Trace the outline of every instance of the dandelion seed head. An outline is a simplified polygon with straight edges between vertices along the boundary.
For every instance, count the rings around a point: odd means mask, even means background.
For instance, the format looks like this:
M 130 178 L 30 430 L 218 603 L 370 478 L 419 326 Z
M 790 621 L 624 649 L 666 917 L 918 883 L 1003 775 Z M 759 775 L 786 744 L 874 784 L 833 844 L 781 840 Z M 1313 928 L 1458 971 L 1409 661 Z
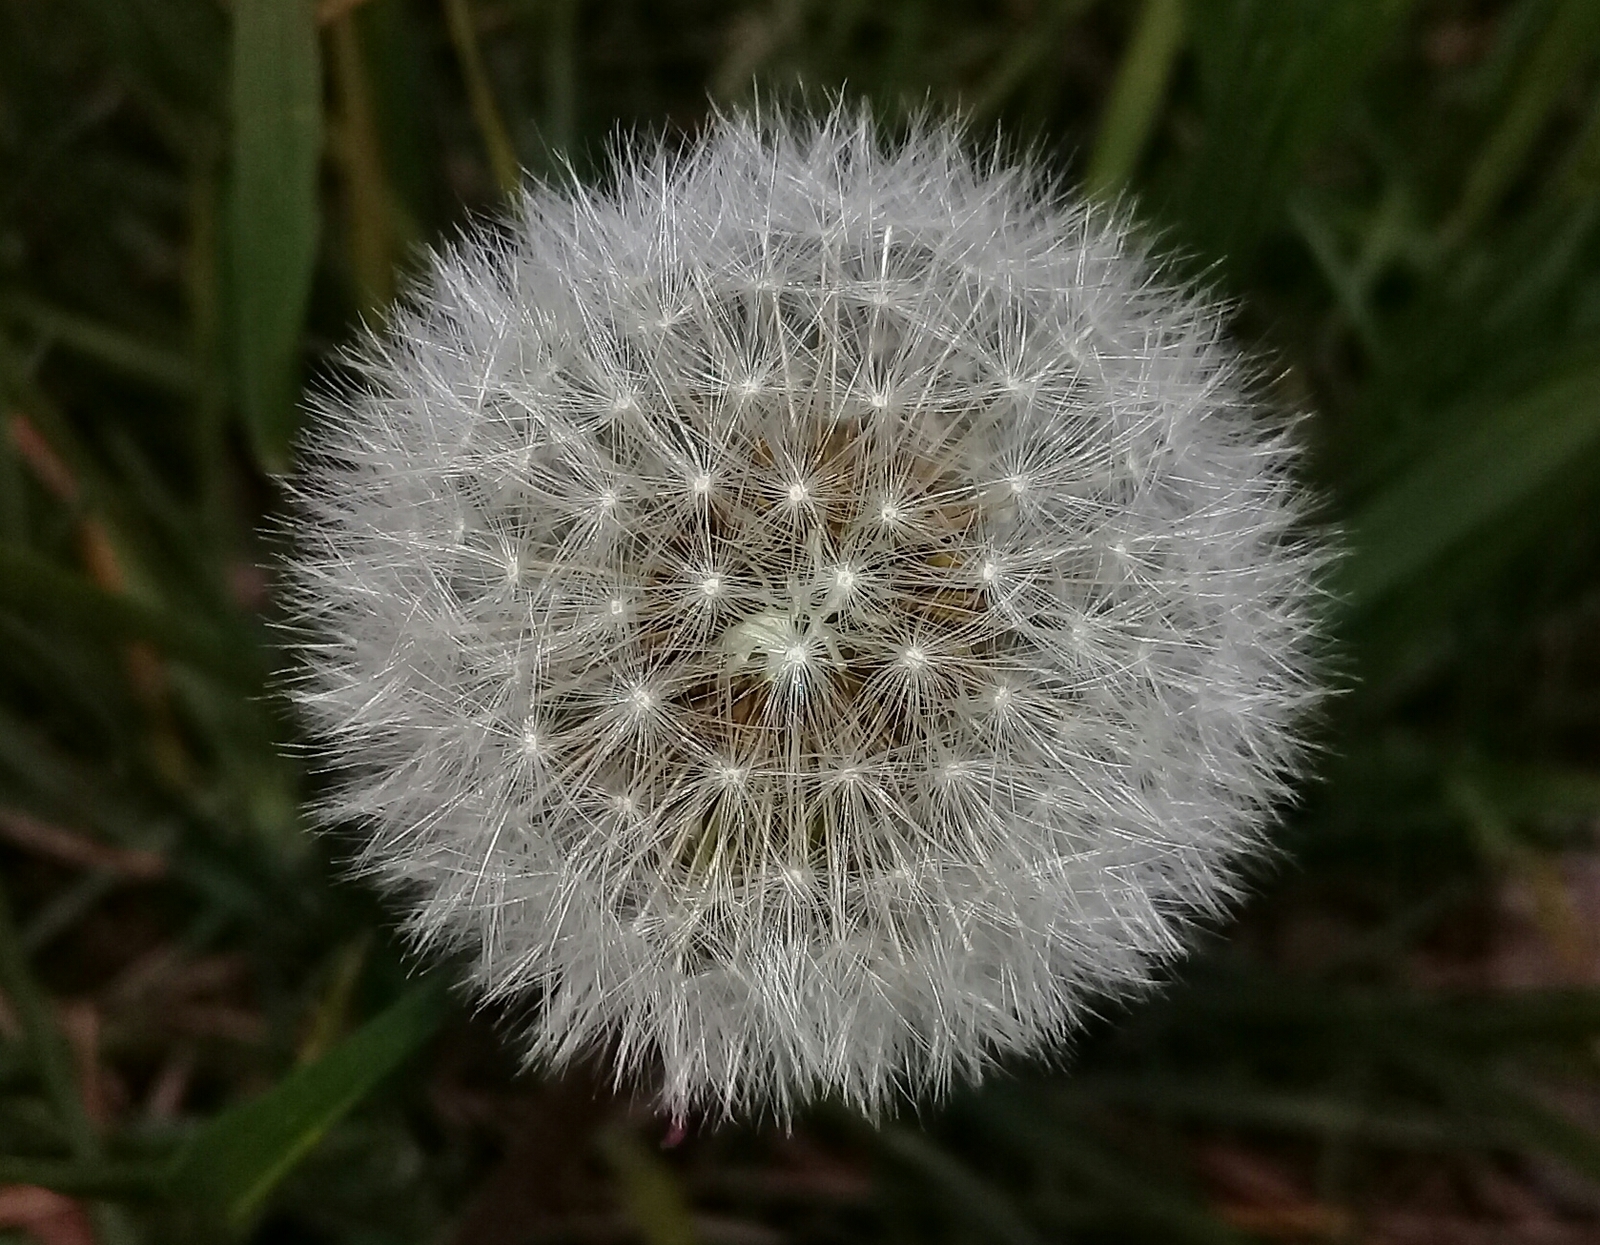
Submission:
M 549 1064 L 610 1044 L 618 1078 L 644 1081 L 670 1114 L 788 1114 L 823 1093 L 872 1112 L 1062 1041 L 1098 996 L 1139 990 L 1179 951 L 1190 918 L 1223 907 L 1305 759 L 1300 729 L 1317 698 L 1318 582 L 1328 543 L 1307 525 L 1294 437 L 1256 404 L 1215 309 L 1171 287 L 1120 223 L 1057 197 L 1041 175 L 972 153 L 956 129 L 929 121 L 894 141 L 843 109 L 813 121 L 721 117 L 692 146 L 620 152 L 607 190 L 534 186 L 505 228 L 473 232 L 433 258 L 430 276 L 361 349 L 360 381 L 319 398 L 295 489 L 301 533 L 289 570 L 304 644 L 300 704 L 343 780 L 319 815 L 362 829 L 362 866 L 412 899 L 410 930 L 421 943 L 470 951 L 485 994 L 530 1002 L 529 1054 Z

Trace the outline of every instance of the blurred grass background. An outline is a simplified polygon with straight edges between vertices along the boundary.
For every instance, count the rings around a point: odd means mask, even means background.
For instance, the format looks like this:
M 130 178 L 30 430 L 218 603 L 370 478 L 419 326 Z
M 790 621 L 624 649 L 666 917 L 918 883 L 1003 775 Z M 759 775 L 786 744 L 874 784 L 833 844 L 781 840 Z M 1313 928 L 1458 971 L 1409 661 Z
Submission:
M 531 1243 L 536 1242 L 1561 1242 L 1600 1241 L 1600 135 L 1600 2 L 1576 0 L 0 0 L 0 1242 Z M 520 174 L 593 173 L 617 127 L 692 131 L 710 107 L 797 86 L 869 98 L 887 119 L 931 100 L 1034 149 L 1071 187 L 1128 200 L 1188 273 L 1232 302 L 1235 330 L 1284 406 L 1305 411 L 1319 485 L 1354 549 L 1337 587 L 1345 692 L 1322 729 L 1323 761 L 1239 921 L 1217 930 L 1158 996 L 1107 1012 L 1056 1068 L 1030 1065 L 876 1130 L 823 1106 L 786 1135 L 751 1127 L 666 1137 L 667 1126 L 575 1077 L 520 1076 L 492 1015 L 474 1016 L 403 957 L 379 901 L 336 875 L 337 845 L 306 834 L 293 727 L 275 696 L 270 551 L 259 537 L 296 424 L 295 396 L 363 317 L 378 320 L 424 243 L 497 206 Z

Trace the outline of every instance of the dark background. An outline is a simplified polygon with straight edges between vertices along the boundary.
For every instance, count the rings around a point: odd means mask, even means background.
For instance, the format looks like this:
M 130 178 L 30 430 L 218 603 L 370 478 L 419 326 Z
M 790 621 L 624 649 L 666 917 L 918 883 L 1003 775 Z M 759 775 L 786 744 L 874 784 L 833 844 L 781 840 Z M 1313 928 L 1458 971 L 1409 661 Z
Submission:
M 392 1243 L 683 1242 L 1600 1242 L 1600 509 L 1600 3 L 1589 0 L 1075 0 L 0 0 L 0 1185 L 0 1241 Z M 867 98 L 890 125 L 910 107 L 960 105 L 976 131 L 1031 150 L 1074 191 L 1125 200 L 1185 276 L 1216 291 L 1277 404 L 1305 413 L 1315 481 L 1352 551 L 1335 579 L 1340 694 L 1317 729 L 1321 755 L 1238 919 L 1213 930 L 1154 998 L 1115 1004 L 1054 1065 L 1021 1066 L 874 1128 L 823 1103 L 792 1130 L 699 1127 L 666 1149 L 667 1126 L 584 1072 L 558 1082 L 519 1073 L 504 1014 L 474 1014 L 406 959 L 381 901 L 337 875 L 338 841 L 310 837 L 297 810 L 312 788 L 277 690 L 270 525 L 304 380 L 326 375 L 361 315 L 378 319 L 422 245 L 497 207 L 517 170 L 596 176 L 617 129 L 692 134 L 711 106 L 748 100 L 757 82 L 765 98 Z

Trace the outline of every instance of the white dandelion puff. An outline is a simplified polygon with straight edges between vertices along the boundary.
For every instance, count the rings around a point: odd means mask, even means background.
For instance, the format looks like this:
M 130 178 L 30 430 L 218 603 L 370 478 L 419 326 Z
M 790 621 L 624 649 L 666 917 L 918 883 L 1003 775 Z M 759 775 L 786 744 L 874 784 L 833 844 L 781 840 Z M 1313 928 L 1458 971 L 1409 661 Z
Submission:
M 1124 229 L 1060 198 L 1035 172 L 972 155 L 955 128 L 930 122 L 891 142 L 864 117 L 837 111 L 818 121 L 721 118 L 691 147 L 619 156 L 608 190 L 533 187 L 504 227 L 474 230 L 434 258 L 431 277 L 359 351 L 358 381 L 318 400 L 298 482 L 292 606 L 308 640 L 297 695 L 342 782 L 321 815 L 362 829 L 362 865 L 408 895 L 419 940 L 472 951 L 482 996 L 531 1002 L 530 1056 L 551 1065 L 606 1047 L 621 1079 L 647 1080 L 666 1111 L 777 1114 L 829 1092 L 865 1110 L 979 1075 L 1002 1054 L 1046 1050 L 1071 1032 L 1095 997 L 1136 989 L 1181 948 L 1187 923 L 1221 909 L 1305 755 L 1298 730 L 1317 695 L 1318 574 L 1328 546 L 1307 524 L 1293 437 L 1258 410 L 1215 310 L 1166 285 Z

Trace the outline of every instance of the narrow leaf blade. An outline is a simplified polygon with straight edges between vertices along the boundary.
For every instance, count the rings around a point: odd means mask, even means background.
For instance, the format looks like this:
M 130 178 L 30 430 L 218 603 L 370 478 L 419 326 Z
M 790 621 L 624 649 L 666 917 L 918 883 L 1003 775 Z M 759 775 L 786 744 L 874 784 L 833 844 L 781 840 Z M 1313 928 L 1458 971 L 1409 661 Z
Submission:
M 285 467 L 294 426 L 298 350 L 315 261 L 319 224 L 317 176 L 323 136 L 321 66 L 313 0 L 236 0 L 233 6 L 233 184 L 231 222 L 234 275 L 234 325 L 240 401 L 246 425 L 261 462 L 271 471 Z
M 299 1068 L 262 1095 L 225 1111 L 191 1142 L 178 1161 L 174 1176 L 174 1189 L 210 1207 L 237 1224 L 255 1211 L 274 1187 L 318 1143 L 327 1131 L 431 1036 L 444 1015 L 445 993 L 437 983 L 424 981 L 317 1061 Z
M 1600 367 L 1591 366 L 1559 377 L 1491 413 L 1462 435 L 1440 440 L 1432 453 L 1366 504 L 1350 521 L 1356 554 L 1347 564 L 1341 588 L 1357 609 L 1376 602 L 1490 520 L 1537 496 L 1553 474 L 1600 439 Z

